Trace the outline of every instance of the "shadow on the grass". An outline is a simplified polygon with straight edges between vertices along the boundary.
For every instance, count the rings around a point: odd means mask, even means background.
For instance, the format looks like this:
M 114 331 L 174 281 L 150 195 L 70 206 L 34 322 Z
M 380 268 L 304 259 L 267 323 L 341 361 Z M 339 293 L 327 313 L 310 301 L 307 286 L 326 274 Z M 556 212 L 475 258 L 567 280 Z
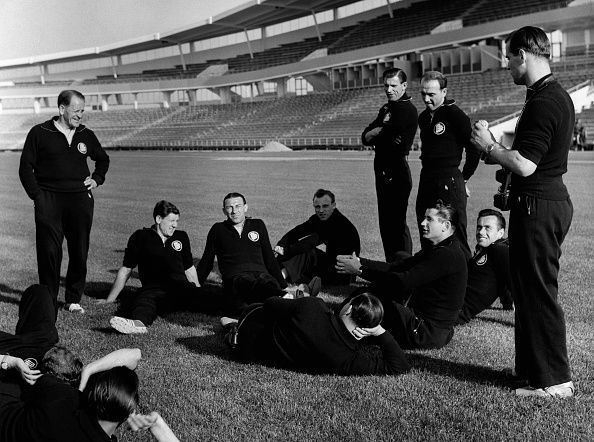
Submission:
M 480 316 L 475 319 L 477 319 L 484 322 L 498 324 L 511 327 L 514 327 L 514 322 L 505 320 L 503 319 L 493 318 Z
M 187 348 L 191 352 L 199 354 L 206 354 L 216 356 L 226 360 L 232 360 L 230 352 L 223 342 L 223 335 L 220 333 L 211 334 L 202 336 L 196 336 L 180 338 L 176 339 L 176 343 L 180 344 Z
M 85 288 L 85 295 L 91 298 L 98 299 L 105 299 L 107 296 L 111 288 L 111 284 L 106 282 L 87 282 Z
M 20 301 L 20 297 L 24 291 L 15 289 L 4 284 L 0 284 L 0 298 L 0 302 L 4 303 L 15 304 L 19 304 Z M 4 296 L 7 295 L 20 295 L 16 298 L 9 296 Z
M 114 329 L 110 327 L 94 327 L 90 330 L 101 333 L 105 335 L 120 335 L 120 333 Z
M 413 353 L 406 356 L 413 367 L 419 370 L 447 376 L 463 381 L 472 382 L 484 385 L 492 385 L 501 388 L 510 388 L 514 386 L 515 380 L 512 375 L 501 370 L 496 370 L 487 367 L 465 363 L 449 361 L 432 357 L 422 354 L 417 354 Z

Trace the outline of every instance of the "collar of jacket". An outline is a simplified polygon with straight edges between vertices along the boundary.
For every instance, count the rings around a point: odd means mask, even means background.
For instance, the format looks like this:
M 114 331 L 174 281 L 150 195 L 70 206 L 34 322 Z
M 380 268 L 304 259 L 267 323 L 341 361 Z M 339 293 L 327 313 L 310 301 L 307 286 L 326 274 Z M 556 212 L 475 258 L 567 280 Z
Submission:
M 393 103 L 406 102 L 411 101 L 411 97 L 407 95 L 406 91 L 398 100 L 394 101 L 388 101 L 388 104 Z
M 51 132 L 59 132 L 59 130 L 55 127 L 55 123 L 54 122 L 58 120 L 60 116 L 55 116 L 48 120 L 46 122 L 42 123 L 42 127 L 46 130 L 50 131 Z M 81 124 L 76 128 L 75 129 L 75 133 L 81 132 L 81 131 L 85 129 L 86 126 Z
M 526 101 L 533 97 L 537 93 L 542 90 L 547 86 L 553 81 L 555 80 L 551 72 L 543 77 L 527 88 L 526 97 Z

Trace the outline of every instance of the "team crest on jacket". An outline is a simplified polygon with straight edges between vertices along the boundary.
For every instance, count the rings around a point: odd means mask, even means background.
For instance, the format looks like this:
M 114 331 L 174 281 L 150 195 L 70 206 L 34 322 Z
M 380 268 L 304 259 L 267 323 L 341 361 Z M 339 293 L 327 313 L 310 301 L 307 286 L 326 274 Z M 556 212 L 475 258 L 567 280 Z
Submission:
M 175 251 L 179 251 L 178 252 L 182 250 L 182 245 L 181 241 L 177 240 L 176 240 L 171 243 L 171 246 Z
M 77 146 L 78 151 L 82 154 L 86 154 L 87 152 L 87 147 L 85 143 L 81 142 L 80 141 Z
M 476 264 L 479 266 L 485 265 L 487 262 L 487 256 L 486 254 L 482 256 L 477 260 Z
M 440 135 L 444 133 L 445 131 L 445 126 L 442 122 L 438 122 L 434 127 L 434 129 L 433 130 L 436 135 Z
M 257 242 L 259 240 L 259 236 L 258 232 L 254 231 L 250 231 L 248 234 L 248 238 L 253 242 Z

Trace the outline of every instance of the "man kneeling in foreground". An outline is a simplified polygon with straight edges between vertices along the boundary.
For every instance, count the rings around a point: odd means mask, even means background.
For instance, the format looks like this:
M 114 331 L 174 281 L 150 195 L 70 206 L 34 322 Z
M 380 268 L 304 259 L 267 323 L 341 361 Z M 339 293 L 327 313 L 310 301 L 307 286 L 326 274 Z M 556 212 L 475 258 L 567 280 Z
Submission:
M 411 257 L 407 257 L 399 262 L 388 263 L 359 258 L 354 255 L 339 255 L 337 259 L 337 271 L 345 273 L 355 274 L 373 283 L 368 289 L 382 301 L 385 311 L 384 326 L 393 333 L 399 345 L 403 348 L 441 348 L 451 340 L 460 310 L 463 304 L 467 279 L 467 265 L 465 256 L 458 241 L 454 235 L 457 213 L 452 207 L 438 202 L 435 206 L 426 210 L 424 219 L 421 224 L 423 238 L 429 241 L 431 246 L 423 249 Z
M 311 373 L 322 373 L 342 375 L 394 375 L 408 371 L 410 367 L 402 351 L 391 334 L 380 325 L 384 314 L 381 302 L 374 296 L 367 293 L 362 293 L 344 303 L 335 314 L 320 298 L 306 297 L 297 299 L 269 298 L 262 304 L 254 304 L 248 308 L 238 323 L 236 331 L 236 352 L 240 359 L 251 362 L 258 362 Z M 362 343 L 363 337 L 365 342 L 379 346 L 380 351 L 372 351 Z

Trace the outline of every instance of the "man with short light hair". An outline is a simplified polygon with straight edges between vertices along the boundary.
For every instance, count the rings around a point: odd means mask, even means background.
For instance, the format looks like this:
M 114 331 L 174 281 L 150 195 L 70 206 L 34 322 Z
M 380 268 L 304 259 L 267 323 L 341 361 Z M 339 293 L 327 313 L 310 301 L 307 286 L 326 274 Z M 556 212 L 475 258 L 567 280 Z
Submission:
M 476 230 L 476 237 L 477 243 L 475 253 L 468 263 L 468 281 L 463 306 L 458 319 L 458 324 L 465 324 L 491 305 L 498 297 L 501 301 L 502 307 L 505 310 L 513 310 L 513 304 L 510 291 L 511 284 L 509 264 L 509 245 L 505 237 L 506 222 L 501 212 L 493 209 L 483 209 L 478 214 Z
M 308 283 L 313 286 L 311 280 L 316 276 L 320 277 L 323 284 L 346 284 L 350 283 L 350 276 L 337 274 L 334 267 L 338 254 L 360 254 L 360 239 L 357 230 L 350 220 L 338 210 L 334 193 L 325 189 L 318 189 L 313 195 L 313 206 L 315 213 L 308 220 L 292 229 L 281 238 L 274 250 L 286 278 L 295 284 Z
M 478 166 L 480 157 L 475 149 L 469 148 L 470 144 L 471 125 L 468 116 L 456 105 L 454 100 L 448 98 L 447 78 L 439 71 L 427 71 L 421 79 L 421 94 L 426 108 L 419 116 L 419 124 L 421 143 L 421 160 L 422 166 L 416 202 L 416 213 L 419 229 L 427 207 L 432 207 L 438 199 L 455 208 L 457 215 L 456 235 L 468 259 L 471 255 L 467 235 L 467 217 L 466 212 L 468 193 L 466 184 Z M 463 151 L 467 152 L 463 170 L 459 170 Z M 425 241 L 421 240 L 422 244 L 429 244 Z
M 41 124 L 34 126 L 27 135 L 20 161 L 19 176 L 26 193 L 34 203 L 36 234 L 36 243 L 39 283 L 47 286 L 53 296 L 56 317 L 62 257 L 62 244 L 65 236 L 67 243 L 69 259 L 65 282 L 65 309 L 70 312 L 84 313 L 84 309 L 80 304 L 85 287 L 87 271 L 87 259 L 94 206 L 94 197 L 91 191 L 103 183 L 109 166 L 109 158 L 94 133 L 82 123 L 86 97 L 76 90 L 63 90 L 57 100 L 59 115 Z M 95 162 L 95 170 L 91 175 L 87 163 L 88 157 Z

